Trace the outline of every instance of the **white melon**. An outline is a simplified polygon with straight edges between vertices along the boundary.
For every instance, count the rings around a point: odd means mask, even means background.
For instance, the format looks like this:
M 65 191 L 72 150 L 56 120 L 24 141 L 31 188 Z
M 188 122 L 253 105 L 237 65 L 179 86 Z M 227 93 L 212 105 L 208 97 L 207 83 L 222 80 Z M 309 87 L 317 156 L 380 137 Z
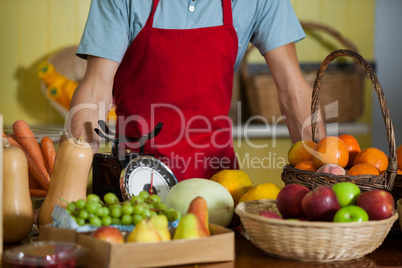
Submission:
M 178 211 L 183 215 L 185 215 L 188 209 L 190 203 L 195 197 L 200 196 L 206 200 L 208 208 L 209 218 L 209 223 L 219 225 L 225 227 L 229 225 L 233 216 L 234 208 L 234 204 L 233 199 L 229 191 L 225 187 L 218 183 L 207 179 L 192 178 L 190 179 L 184 180 L 173 186 L 167 196 L 166 202 L 165 202 L 168 208 L 173 208 Z

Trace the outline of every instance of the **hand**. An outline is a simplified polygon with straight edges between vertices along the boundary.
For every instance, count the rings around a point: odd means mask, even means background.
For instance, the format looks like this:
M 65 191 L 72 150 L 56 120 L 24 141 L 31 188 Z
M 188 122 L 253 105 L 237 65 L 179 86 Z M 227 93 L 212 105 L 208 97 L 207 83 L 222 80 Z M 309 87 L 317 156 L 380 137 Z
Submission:
M 87 69 L 83 81 L 79 84 L 74 93 L 70 107 L 70 110 L 65 122 L 65 128 L 69 136 L 79 137 L 80 136 L 84 137 L 87 142 L 91 144 L 94 154 L 98 151 L 100 140 L 99 136 L 94 132 L 94 128 L 98 125 L 98 120 L 106 120 L 106 118 L 109 113 L 112 103 L 112 95 L 114 76 L 118 67 L 118 63 L 110 60 L 92 56 L 88 56 Z

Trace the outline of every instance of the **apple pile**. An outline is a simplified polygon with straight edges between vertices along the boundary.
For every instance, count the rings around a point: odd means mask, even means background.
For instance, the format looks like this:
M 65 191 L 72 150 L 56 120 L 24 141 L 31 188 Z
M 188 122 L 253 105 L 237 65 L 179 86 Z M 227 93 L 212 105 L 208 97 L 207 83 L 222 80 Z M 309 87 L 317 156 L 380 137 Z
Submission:
M 92 237 L 114 244 L 119 244 L 127 242 L 155 242 L 168 241 L 172 239 L 193 239 L 211 235 L 210 234 L 208 219 L 208 210 L 206 201 L 203 197 L 195 197 L 190 204 L 187 212 L 180 220 L 172 236 L 168 226 L 168 218 L 164 215 L 153 215 L 149 218 L 144 219 L 137 223 L 134 229 L 131 231 L 126 240 L 120 230 L 113 226 L 102 226 L 92 233 Z
M 289 184 L 282 188 L 277 197 L 277 205 L 280 215 L 273 212 L 263 211 L 259 213 L 263 217 L 292 220 L 323 221 L 340 222 L 362 222 L 366 221 L 387 219 L 393 215 L 395 211 L 395 205 L 393 196 L 387 191 L 378 189 L 364 192 L 361 192 L 360 188 L 355 184 L 350 182 L 340 182 L 331 187 L 322 185 L 311 190 L 304 186 L 297 184 Z

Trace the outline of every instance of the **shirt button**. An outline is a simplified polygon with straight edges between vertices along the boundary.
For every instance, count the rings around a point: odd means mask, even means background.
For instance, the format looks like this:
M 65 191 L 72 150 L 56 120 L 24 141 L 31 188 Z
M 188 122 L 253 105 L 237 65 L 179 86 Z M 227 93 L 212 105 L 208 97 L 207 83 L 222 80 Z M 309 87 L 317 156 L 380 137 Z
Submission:
M 190 6 L 189 9 L 192 13 L 195 9 L 195 7 L 194 6 Z

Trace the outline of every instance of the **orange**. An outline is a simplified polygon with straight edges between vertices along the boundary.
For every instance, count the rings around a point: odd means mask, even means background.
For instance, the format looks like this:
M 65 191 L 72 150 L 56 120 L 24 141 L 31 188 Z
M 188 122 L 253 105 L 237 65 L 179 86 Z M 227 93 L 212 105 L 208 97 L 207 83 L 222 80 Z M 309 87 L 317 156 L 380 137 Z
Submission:
M 397 158 L 398 169 L 402 170 L 402 145 L 401 145 L 397 148 L 396 152 Z
M 349 152 L 349 160 L 347 165 L 346 168 L 348 168 L 352 167 L 353 163 L 354 160 L 358 153 L 360 153 L 361 149 L 359 144 L 355 137 L 354 137 L 351 135 L 346 134 L 343 134 L 338 136 L 338 138 L 342 140 L 345 144 Z
M 387 156 L 384 152 L 377 148 L 372 147 L 368 147 L 370 148 L 363 149 L 356 157 L 353 165 L 362 164 L 367 164 L 371 165 L 375 167 L 381 172 L 386 170 L 388 165 L 388 160 Z
M 313 154 L 314 162 L 317 168 L 319 168 L 326 164 L 334 164 L 345 168 L 348 163 L 349 157 L 349 152 L 345 144 L 342 140 L 337 137 L 333 136 L 327 136 L 320 140 L 317 145 Z
M 294 167 L 301 170 L 306 170 L 315 172 L 317 171 L 317 167 L 315 165 L 314 161 L 310 160 L 306 161 L 303 161 L 299 163 Z
M 359 175 L 380 175 L 380 174 L 379 170 L 375 167 L 368 164 L 359 164 L 352 166 L 349 170 L 347 174 L 348 175 L 354 176 Z
M 249 190 L 255 185 L 248 175 L 248 174 L 243 171 L 239 170 L 221 170 L 213 175 L 210 180 L 214 181 L 224 186 L 229 192 L 233 196 L 234 204 L 237 205 L 241 197 Z
M 290 165 L 294 167 L 295 166 L 299 163 L 303 161 L 312 161 L 313 159 L 312 153 L 314 152 L 314 148 L 316 147 L 316 143 L 312 141 L 296 141 L 292 146 L 288 152 L 288 160 Z

